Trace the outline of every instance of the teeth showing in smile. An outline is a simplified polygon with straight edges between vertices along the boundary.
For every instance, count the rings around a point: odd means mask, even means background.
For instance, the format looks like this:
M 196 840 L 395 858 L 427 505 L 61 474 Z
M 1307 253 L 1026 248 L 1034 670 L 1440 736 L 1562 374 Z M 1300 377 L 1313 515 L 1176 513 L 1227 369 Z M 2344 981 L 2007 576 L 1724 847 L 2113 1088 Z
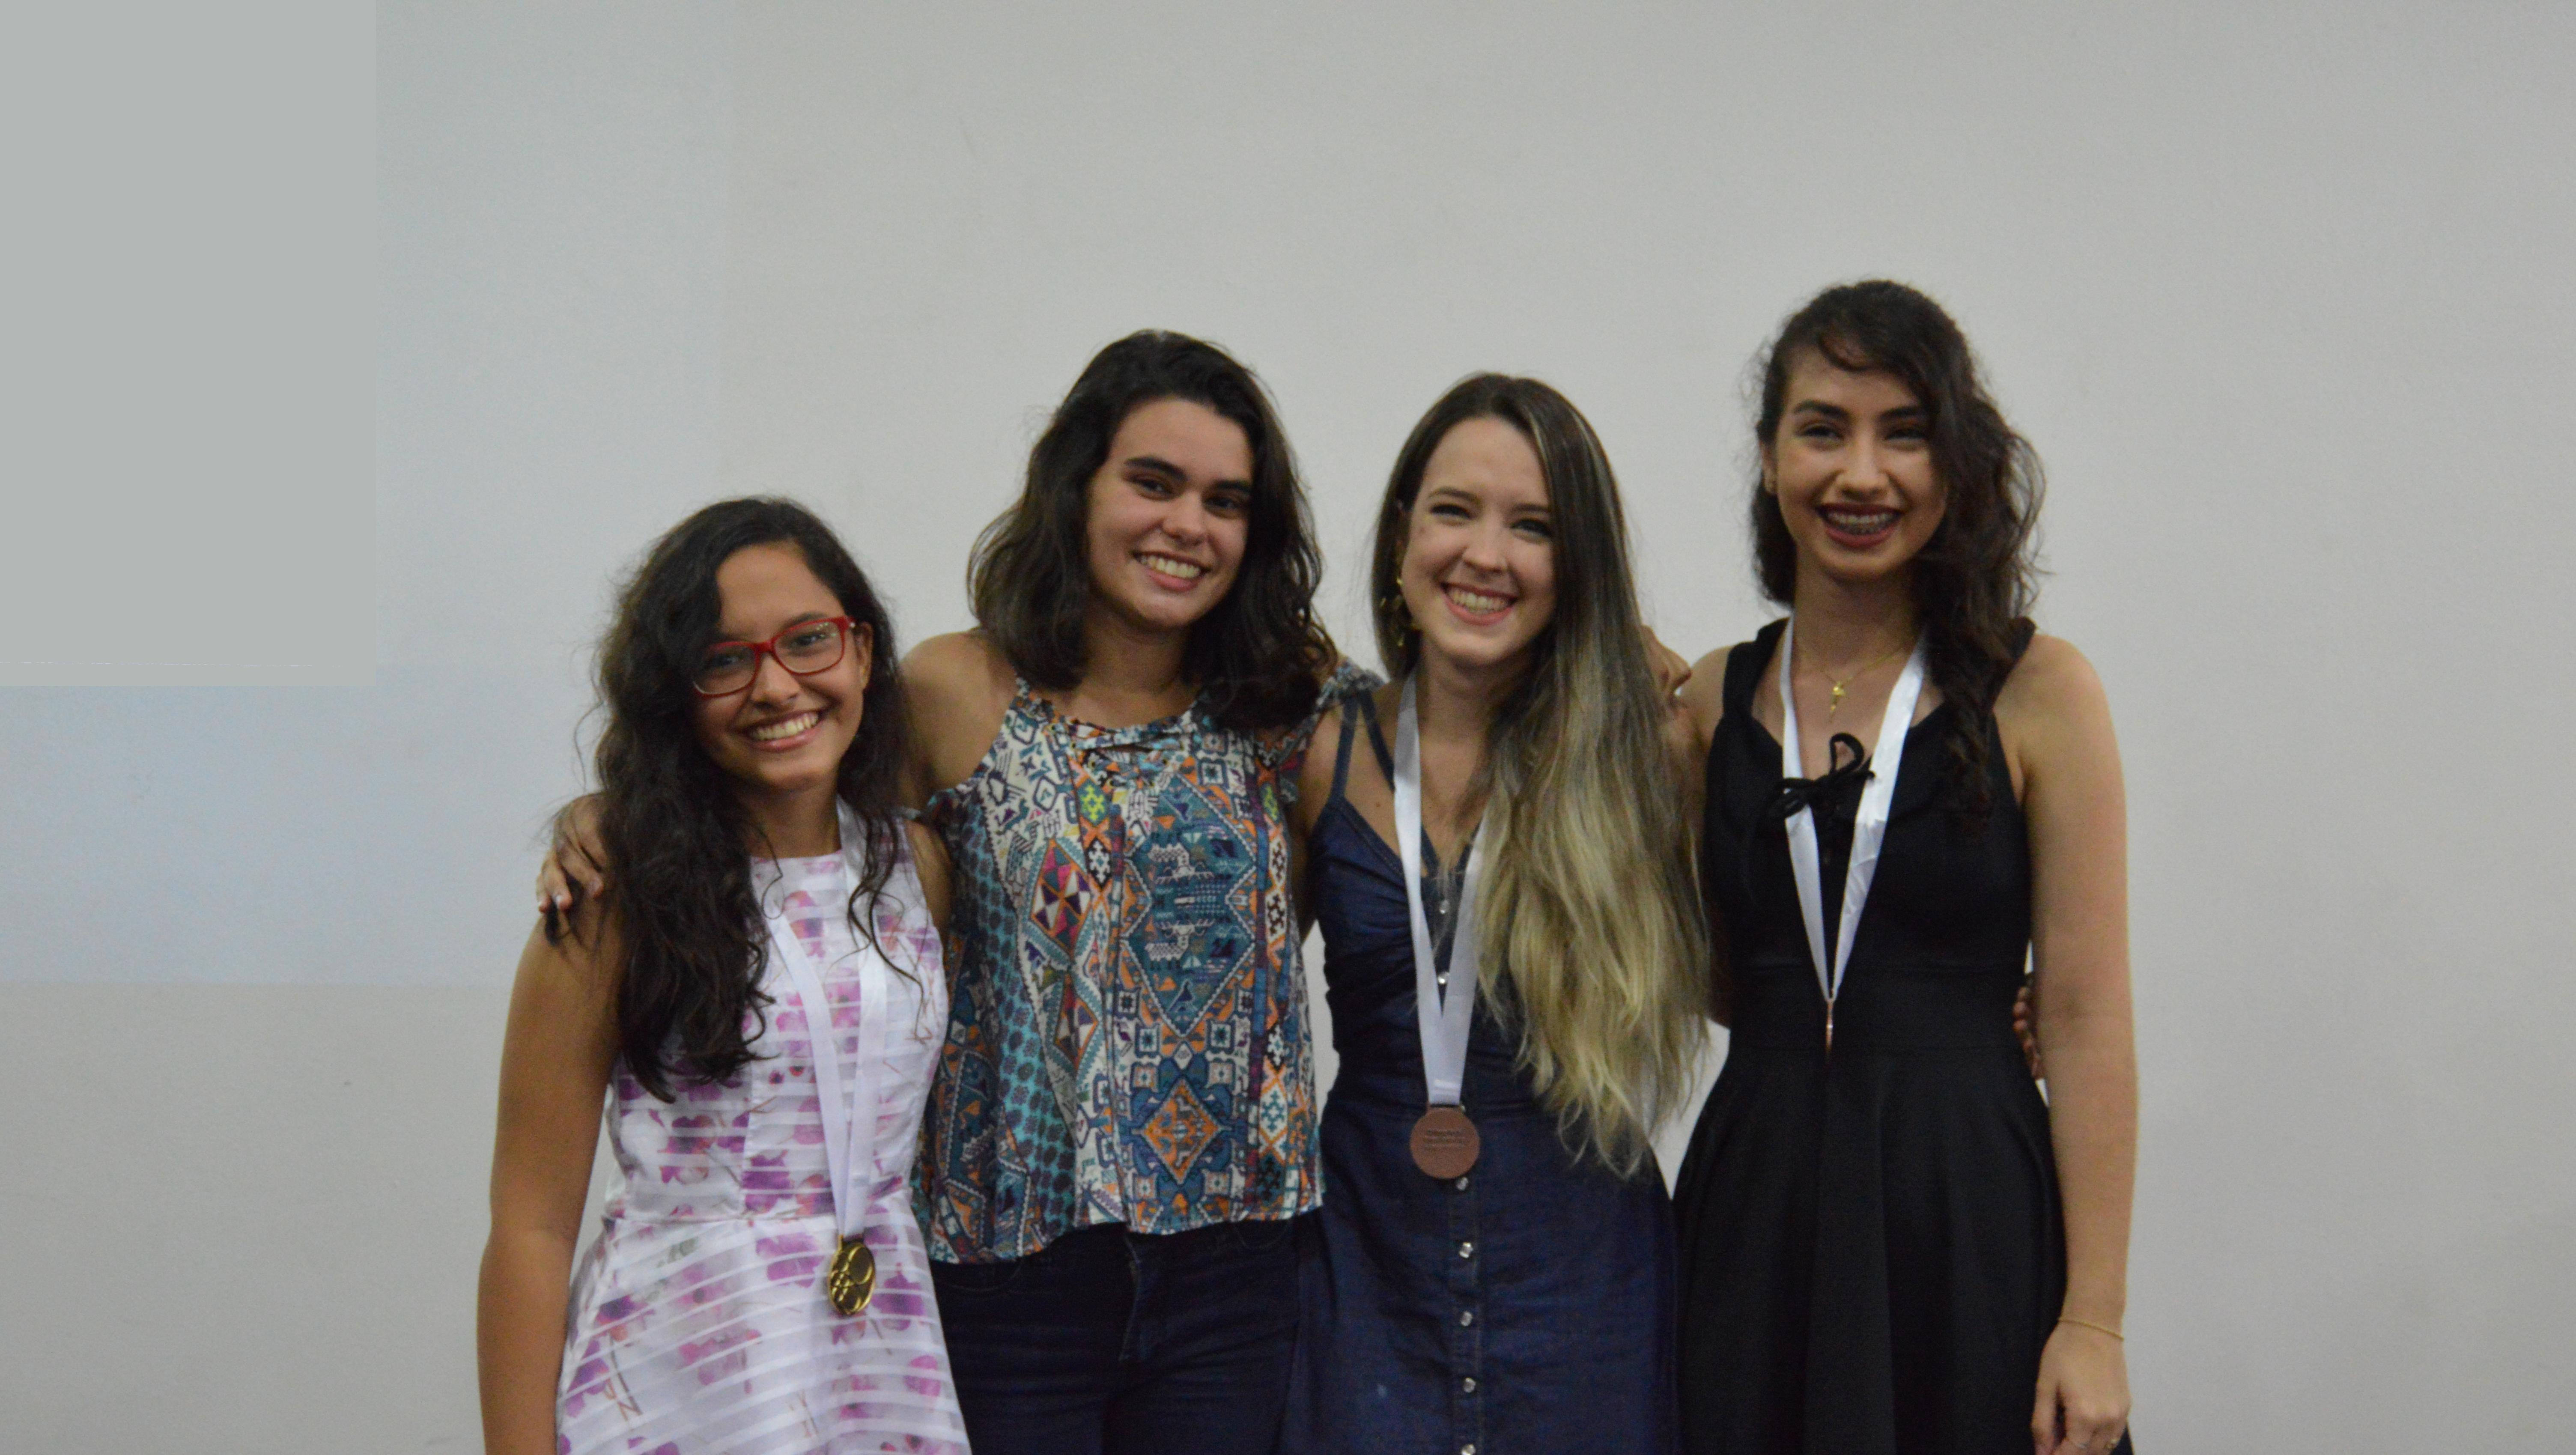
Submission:
M 1140 553 L 1138 559 L 1147 566 L 1158 573 L 1186 580 L 1195 580 L 1203 574 L 1206 568 L 1201 565 L 1170 556 L 1153 553 Z
M 1474 614 L 1488 614 L 1506 609 L 1511 603 L 1511 598 L 1477 591 L 1460 586 L 1450 585 L 1443 588 L 1449 598 L 1467 612 Z
M 819 721 L 819 713 L 807 712 L 747 730 L 746 735 L 755 741 L 764 742 L 780 740 L 794 736 L 811 728 Z
M 1861 536 L 1874 535 L 1892 527 L 1897 518 L 1897 512 L 1886 510 L 1867 512 L 1829 509 L 1822 512 L 1829 525 L 1842 533 Z

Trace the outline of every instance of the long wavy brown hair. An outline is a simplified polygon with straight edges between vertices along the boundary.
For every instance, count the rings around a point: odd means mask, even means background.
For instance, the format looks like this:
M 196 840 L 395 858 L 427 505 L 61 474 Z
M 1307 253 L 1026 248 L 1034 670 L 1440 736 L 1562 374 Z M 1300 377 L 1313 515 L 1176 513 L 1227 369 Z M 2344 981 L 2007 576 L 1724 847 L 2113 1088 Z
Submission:
M 1988 728 L 1996 697 L 2030 635 L 2027 613 L 2035 598 L 2034 527 L 2045 489 L 2040 460 L 1993 403 L 1963 332 L 1937 302 L 1905 284 L 1874 279 L 1826 289 L 1789 317 L 1763 359 L 1756 436 L 1767 448 L 1778 440 L 1789 373 L 1800 353 L 1811 351 L 1846 371 L 1884 371 L 1903 383 L 1927 413 L 1930 455 L 1946 495 L 1946 514 L 1912 565 L 1911 585 L 1931 680 L 1953 708 L 1944 743 L 1957 790 L 1950 802 L 1971 821 L 1990 808 Z M 1796 550 L 1776 497 L 1764 490 L 1757 469 L 1749 504 L 1757 579 L 1766 596 L 1785 606 L 1793 604 Z
M 831 531 L 800 505 L 783 499 L 747 497 L 704 507 L 660 538 L 621 590 L 615 617 L 599 649 L 598 687 L 607 722 L 595 752 L 600 838 L 613 870 L 604 897 L 624 937 L 626 958 L 615 1004 L 621 1058 L 629 1072 L 658 1098 L 672 1099 L 674 1079 L 722 1080 L 749 1062 L 765 1021 L 759 910 L 752 875 L 748 818 L 728 776 L 710 759 L 695 733 L 693 673 L 717 637 L 722 608 L 716 573 L 727 559 L 749 546 L 788 543 L 871 639 L 873 659 L 858 732 L 839 764 L 837 794 L 862 826 L 865 872 L 848 905 L 851 925 L 872 943 L 880 897 L 905 846 L 896 781 L 905 756 L 906 722 L 895 641 L 887 612 L 865 575 Z

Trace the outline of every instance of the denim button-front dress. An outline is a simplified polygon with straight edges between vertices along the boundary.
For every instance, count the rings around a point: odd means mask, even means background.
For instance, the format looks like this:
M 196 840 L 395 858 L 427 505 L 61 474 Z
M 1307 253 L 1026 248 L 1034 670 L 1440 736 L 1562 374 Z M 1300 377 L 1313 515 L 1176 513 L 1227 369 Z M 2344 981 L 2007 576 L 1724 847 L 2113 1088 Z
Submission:
M 1412 1163 L 1408 1138 L 1426 1103 L 1406 891 L 1399 857 L 1345 796 L 1355 734 L 1368 702 L 1348 698 L 1333 792 L 1310 837 L 1308 886 L 1325 940 L 1325 977 L 1339 1067 L 1321 1122 L 1325 1202 L 1302 1237 L 1300 1346 L 1280 1449 L 1288 1455 L 1544 1455 L 1571 1450 L 1662 1454 L 1675 1448 L 1674 1244 L 1668 1196 L 1651 1161 L 1630 1179 L 1572 1157 L 1515 1064 L 1516 1040 L 1481 1003 L 1471 1033 L 1463 1101 L 1481 1136 L 1480 1158 L 1467 1176 L 1434 1180 Z M 1383 771 L 1389 754 L 1373 720 L 1367 734 Z

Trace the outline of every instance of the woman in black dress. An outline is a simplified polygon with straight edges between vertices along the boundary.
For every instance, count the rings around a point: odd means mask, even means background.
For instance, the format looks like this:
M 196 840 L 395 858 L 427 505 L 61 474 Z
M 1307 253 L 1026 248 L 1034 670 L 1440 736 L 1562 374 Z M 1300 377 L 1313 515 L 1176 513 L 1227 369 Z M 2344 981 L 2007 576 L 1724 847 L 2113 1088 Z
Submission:
M 1321 922 L 1338 1071 L 1321 1123 L 1325 1206 L 1301 1236 L 1302 1321 L 1283 1455 L 1666 1455 L 1675 1448 L 1672 1220 L 1647 1136 L 1683 1095 L 1703 1039 L 1704 948 L 1686 856 L 1688 820 L 1672 770 L 1668 717 L 1639 625 L 1617 488 L 1597 438 L 1570 401 L 1538 381 L 1487 375 L 1466 379 L 1430 410 L 1400 454 L 1379 519 L 1373 574 L 1377 637 L 1394 684 L 1344 701 L 1317 732 L 1296 810 L 1307 831 L 1305 898 Z M 1474 1153 L 1420 1131 L 1441 1121 L 1477 1132 Z
M 1683 696 L 1705 756 L 1701 877 L 1720 945 L 1719 1015 L 1732 1026 L 1727 1065 L 1697 1124 L 1679 1183 L 1682 1411 L 1692 1454 L 1971 1455 L 2125 1450 L 2129 1401 L 2121 1339 L 2135 1134 L 2135 1079 L 2126 937 L 2125 812 L 2118 758 L 2102 686 L 2080 653 L 2027 623 L 2038 464 L 1983 392 L 1966 341 L 1940 307 L 1908 287 L 1876 281 L 1828 290 L 1790 319 L 1767 359 L 1758 428 L 1762 472 L 1752 511 L 1761 584 L 1792 616 L 1702 663 Z M 2010 1028 L 2026 957 L 2036 970 L 2035 1032 L 2049 1080 L 2044 1103 Z

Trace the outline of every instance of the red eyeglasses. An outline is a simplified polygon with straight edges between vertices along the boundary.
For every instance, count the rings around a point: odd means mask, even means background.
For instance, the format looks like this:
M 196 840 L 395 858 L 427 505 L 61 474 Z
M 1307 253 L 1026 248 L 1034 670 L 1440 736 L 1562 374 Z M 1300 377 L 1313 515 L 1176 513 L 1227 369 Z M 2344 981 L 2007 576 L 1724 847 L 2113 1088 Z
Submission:
M 725 641 L 709 646 L 692 678 L 693 689 L 702 697 L 720 697 L 747 690 L 756 678 L 761 657 L 768 655 L 794 676 L 804 677 L 823 672 L 839 664 L 858 623 L 844 616 L 810 620 L 792 625 L 765 642 Z

